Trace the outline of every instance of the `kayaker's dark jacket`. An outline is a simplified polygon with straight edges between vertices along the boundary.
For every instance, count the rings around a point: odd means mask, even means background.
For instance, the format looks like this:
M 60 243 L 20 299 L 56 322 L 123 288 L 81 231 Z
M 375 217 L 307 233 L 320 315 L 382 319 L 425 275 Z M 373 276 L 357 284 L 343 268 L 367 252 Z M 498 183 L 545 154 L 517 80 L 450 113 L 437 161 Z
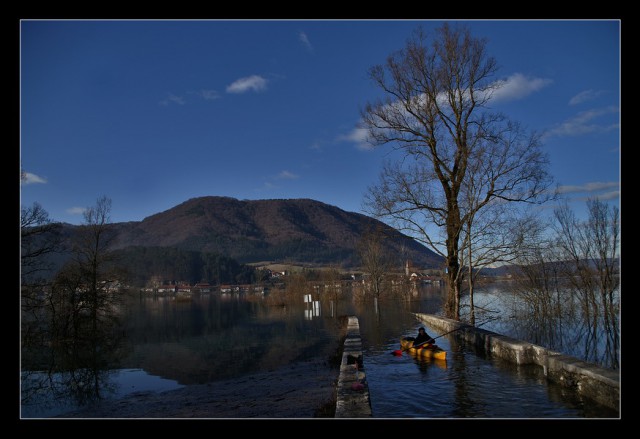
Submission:
M 416 338 L 414 339 L 413 346 L 417 346 L 418 344 L 432 340 L 432 337 L 426 333 L 426 331 L 422 332 L 419 332 Z M 426 342 L 425 345 L 427 344 Z

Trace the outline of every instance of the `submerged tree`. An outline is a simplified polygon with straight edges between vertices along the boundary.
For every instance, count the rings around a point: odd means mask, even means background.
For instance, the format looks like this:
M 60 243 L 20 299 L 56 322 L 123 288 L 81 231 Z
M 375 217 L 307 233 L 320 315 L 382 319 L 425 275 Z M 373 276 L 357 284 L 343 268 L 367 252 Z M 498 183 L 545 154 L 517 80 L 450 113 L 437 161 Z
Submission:
M 555 210 L 557 244 L 559 260 L 563 261 L 564 277 L 569 280 L 570 287 L 580 299 L 586 327 L 595 341 L 600 334 L 605 336 L 604 350 L 602 354 L 598 352 L 598 343 L 595 342 L 586 347 L 585 357 L 604 357 L 604 362 L 615 368 L 619 367 L 620 328 L 619 323 L 620 261 L 619 257 L 620 229 L 619 208 L 611 207 L 599 199 L 589 199 L 587 203 L 588 217 L 586 221 L 579 221 L 566 204 Z
M 55 277 L 49 299 L 52 318 L 51 326 L 59 337 L 66 338 L 71 337 L 76 340 L 86 336 L 92 336 L 110 329 L 115 321 L 115 307 L 120 301 L 118 287 L 122 277 L 119 267 L 115 263 L 114 259 L 109 247 L 114 237 L 110 222 L 111 200 L 106 197 L 100 197 L 95 206 L 86 209 L 84 215 L 84 224 L 79 227 L 72 240 L 71 247 L 72 257 Z
M 362 270 L 369 276 L 369 283 L 371 292 L 375 300 L 379 299 L 382 291 L 383 283 L 392 265 L 384 244 L 385 236 L 383 231 L 379 227 L 366 230 L 358 244 L 358 253 L 360 257 Z
M 43 318 L 38 327 L 38 337 L 32 337 L 33 343 L 23 345 L 21 354 L 22 366 L 22 403 L 38 400 L 38 395 L 47 393 L 62 398 L 69 394 L 81 403 L 102 397 L 104 389 L 108 387 L 108 370 L 118 361 L 123 333 L 119 328 L 117 318 L 120 299 L 117 287 L 122 277 L 109 249 L 109 245 L 113 236 L 109 221 L 111 202 L 107 197 L 101 197 L 95 206 L 87 209 L 84 215 L 84 224 L 79 227 L 69 243 L 71 258 L 56 274 L 50 284 L 50 292 L 40 300 Z
M 60 225 L 50 220 L 48 212 L 37 202 L 27 207 L 21 207 L 20 226 L 20 245 L 21 307 L 21 340 L 22 346 L 40 343 L 42 334 L 41 328 L 46 324 L 46 303 L 44 299 L 47 289 L 51 286 L 47 276 L 52 268 L 49 256 L 62 250 L 60 235 Z
M 59 234 L 60 224 L 54 222 L 50 219 L 47 211 L 38 203 L 34 202 L 31 206 L 21 208 L 20 224 L 21 240 L 21 283 L 24 285 L 38 280 L 39 274 L 50 269 L 52 265 L 47 262 L 46 257 L 51 254 L 60 250 L 61 243 Z
M 618 209 L 596 199 L 587 200 L 588 218 L 580 220 L 565 202 L 555 210 L 549 227 L 545 230 L 533 229 L 532 233 L 537 233 L 537 246 L 531 246 L 520 252 L 517 260 L 519 273 L 515 276 L 514 290 L 523 308 L 520 321 L 537 326 L 530 332 L 540 338 L 531 341 L 555 349 L 582 350 L 580 358 L 614 369 L 619 368 L 620 338 L 619 316 L 620 310 L 620 224 Z
M 461 260 L 461 241 L 466 225 L 483 209 L 495 202 L 542 202 L 551 183 L 547 170 L 548 160 L 542 151 L 539 136 L 528 132 L 520 125 L 501 114 L 491 112 L 487 106 L 493 94 L 504 83 L 494 78 L 497 70 L 497 61 L 486 53 L 486 41 L 472 37 L 468 29 L 444 24 L 430 43 L 423 30 L 418 29 L 409 40 L 405 48 L 391 55 L 385 64 L 372 67 L 370 77 L 385 94 L 385 98 L 367 105 L 362 113 L 363 125 L 368 134 L 368 141 L 374 145 L 392 144 L 402 159 L 384 166 L 379 184 L 370 188 L 365 203 L 372 214 L 391 219 L 396 227 L 422 242 L 444 257 L 448 291 L 445 306 L 445 315 L 460 320 Z M 463 195 L 465 188 L 473 187 L 473 200 L 466 200 Z

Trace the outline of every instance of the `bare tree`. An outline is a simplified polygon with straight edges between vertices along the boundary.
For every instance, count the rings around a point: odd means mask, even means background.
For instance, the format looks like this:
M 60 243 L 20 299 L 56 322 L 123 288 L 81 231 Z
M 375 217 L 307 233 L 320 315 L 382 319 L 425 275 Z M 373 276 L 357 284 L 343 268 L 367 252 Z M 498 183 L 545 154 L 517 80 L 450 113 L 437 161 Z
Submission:
M 340 298 L 343 294 L 343 291 L 346 287 L 342 281 L 342 277 L 340 272 L 336 266 L 330 266 L 328 269 L 322 272 L 321 280 L 324 282 L 324 294 L 329 298 L 332 316 L 337 316 L 337 308 Z
M 522 335 L 523 339 L 555 349 L 562 349 L 564 343 L 573 321 L 572 308 L 568 303 L 568 298 L 563 289 L 564 271 L 562 265 L 558 260 L 557 249 L 554 240 L 543 236 L 547 230 L 538 229 L 534 233 L 538 234 L 538 240 L 536 245 L 521 249 L 517 257 L 518 270 L 514 278 L 512 289 L 518 299 L 510 313 L 519 324 L 525 327 L 526 336 Z
M 583 349 L 582 358 L 613 369 L 619 368 L 620 330 L 619 323 L 620 301 L 620 257 L 619 253 L 620 233 L 619 210 L 595 198 L 587 201 L 588 218 L 580 220 L 566 202 L 556 209 L 549 228 L 533 228 L 529 231 L 536 236 L 537 244 L 522 248 L 517 259 L 519 272 L 515 277 L 514 291 L 524 308 L 518 320 L 529 325 L 537 325 L 531 333 L 540 339 L 529 340 L 554 349 Z
M 20 288 L 21 300 L 21 331 L 20 335 L 22 346 L 37 345 L 41 340 L 42 332 L 41 328 L 46 325 L 46 292 L 50 285 L 49 273 L 53 266 L 50 256 L 62 250 L 60 235 L 60 225 L 51 221 L 49 215 L 39 203 L 35 203 L 28 207 L 21 207 L 20 228 L 20 270 L 21 284 Z
M 469 216 L 463 230 L 460 257 L 460 265 L 466 268 L 466 274 L 463 269 L 463 289 L 466 282 L 469 299 L 469 311 L 468 322 L 475 325 L 475 317 L 474 292 L 477 279 L 485 268 L 493 266 L 512 263 L 517 260 L 521 253 L 533 248 L 537 248 L 544 226 L 534 214 L 512 209 L 511 203 L 494 203 L 477 212 L 475 215 Z
M 579 221 L 566 203 L 555 211 L 558 253 L 559 259 L 564 262 L 565 276 L 569 281 L 572 290 L 576 292 L 581 301 L 583 314 L 595 340 L 597 334 L 605 334 L 605 347 L 604 351 L 605 361 L 617 368 L 620 364 L 617 355 L 620 346 L 619 323 L 618 319 L 619 311 L 620 265 L 619 257 L 620 227 L 619 209 L 615 206 L 610 208 L 607 204 L 597 199 L 589 199 L 587 203 L 588 217 L 586 221 Z M 584 354 L 598 357 L 597 343 L 592 343 L 594 352 Z
M 383 231 L 378 227 L 366 231 L 363 235 L 358 245 L 358 251 L 361 261 L 363 271 L 369 275 L 370 286 L 374 299 L 379 299 L 382 290 L 382 286 L 391 266 L 391 263 L 384 245 L 385 236 Z
M 112 292 L 119 280 L 116 274 L 117 268 L 114 264 L 113 254 L 109 251 L 109 247 L 115 236 L 110 223 L 111 200 L 105 196 L 98 198 L 95 206 L 87 208 L 84 213 L 84 224 L 79 228 L 72 246 L 74 258 L 71 269 L 77 271 L 82 281 L 82 288 L 75 291 L 68 291 L 71 295 L 80 293 L 85 296 L 83 301 L 88 307 L 93 332 L 97 331 L 102 319 L 109 320 L 112 316 L 111 307 L 118 299 Z
M 373 145 L 393 144 L 402 160 L 386 164 L 381 174 L 380 183 L 370 188 L 365 203 L 367 209 L 376 216 L 390 218 L 396 227 L 422 242 L 444 257 L 448 289 L 444 312 L 449 318 L 460 319 L 461 257 L 461 240 L 465 225 L 478 212 L 496 200 L 507 202 L 540 202 L 552 181 L 546 170 L 549 161 L 542 151 L 538 136 L 500 114 L 493 113 L 485 106 L 502 82 L 493 80 L 498 63 L 486 53 L 486 42 L 472 37 L 468 29 L 443 24 L 429 46 L 426 34 L 419 28 L 410 38 L 405 48 L 391 55 L 385 64 L 373 67 L 369 76 L 385 94 L 385 98 L 367 105 L 362 113 L 363 124 Z M 465 186 L 474 186 L 474 203 L 464 203 L 461 194 Z
M 49 269 L 50 265 L 46 260 L 47 255 L 60 250 L 60 238 L 59 234 L 60 224 L 54 222 L 50 219 L 47 211 L 38 203 L 34 202 L 30 207 L 21 207 L 20 226 L 21 238 L 21 279 L 23 285 L 34 280 L 34 277 L 40 273 Z

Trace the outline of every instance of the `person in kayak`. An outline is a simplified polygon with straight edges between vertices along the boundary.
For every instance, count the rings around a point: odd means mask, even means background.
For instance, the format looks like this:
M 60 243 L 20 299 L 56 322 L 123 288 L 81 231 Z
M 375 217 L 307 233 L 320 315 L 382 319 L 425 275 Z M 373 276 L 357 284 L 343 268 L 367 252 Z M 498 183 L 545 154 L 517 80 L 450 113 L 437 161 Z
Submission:
M 427 347 L 430 343 L 434 341 L 434 340 L 431 336 L 427 334 L 425 329 L 424 327 L 420 327 L 418 331 L 418 336 L 414 339 L 413 346 L 416 346 L 422 343 L 425 343 L 421 346 L 423 347 Z

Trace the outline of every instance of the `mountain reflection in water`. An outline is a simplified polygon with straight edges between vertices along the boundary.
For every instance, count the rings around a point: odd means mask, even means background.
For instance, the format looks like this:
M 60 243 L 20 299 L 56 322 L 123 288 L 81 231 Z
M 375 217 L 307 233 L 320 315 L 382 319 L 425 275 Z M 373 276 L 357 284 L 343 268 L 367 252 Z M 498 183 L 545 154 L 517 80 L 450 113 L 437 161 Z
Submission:
M 443 287 L 424 285 L 409 300 L 381 300 L 377 303 L 355 301 L 345 294 L 338 302 L 302 303 L 286 306 L 270 306 L 258 298 L 237 294 L 221 295 L 217 293 L 195 295 L 188 300 L 178 301 L 170 297 L 146 297 L 135 293 L 118 308 L 118 324 L 74 339 L 54 339 L 37 344 L 38 337 L 30 337 L 32 344 L 22 349 L 22 417 L 47 417 L 89 405 L 103 398 L 118 398 L 132 392 L 147 390 L 159 391 L 231 378 L 321 356 L 328 359 L 334 353 L 335 340 L 341 336 L 342 316 L 357 315 L 364 347 L 370 358 L 365 358 L 365 370 L 370 361 L 369 380 L 384 369 L 374 369 L 376 361 L 385 367 L 400 367 L 400 363 L 387 354 L 398 348 L 400 336 L 413 334 L 417 323 L 413 313 L 418 312 L 439 314 L 445 293 Z M 476 292 L 477 322 L 491 320 L 483 328 L 545 346 L 589 361 L 619 358 L 619 347 L 606 342 L 607 338 L 593 339 L 599 332 L 579 319 L 558 321 L 550 315 L 544 320 L 531 321 L 520 317 L 522 311 L 510 295 L 508 285 L 489 288 Z M 421 373 L 437 376 L 437 369 L 418 362 Z M 463 349 L 442 338 L 442 344 L 449 349 Z M 384 398 L 392 396 L 386 389 Z

